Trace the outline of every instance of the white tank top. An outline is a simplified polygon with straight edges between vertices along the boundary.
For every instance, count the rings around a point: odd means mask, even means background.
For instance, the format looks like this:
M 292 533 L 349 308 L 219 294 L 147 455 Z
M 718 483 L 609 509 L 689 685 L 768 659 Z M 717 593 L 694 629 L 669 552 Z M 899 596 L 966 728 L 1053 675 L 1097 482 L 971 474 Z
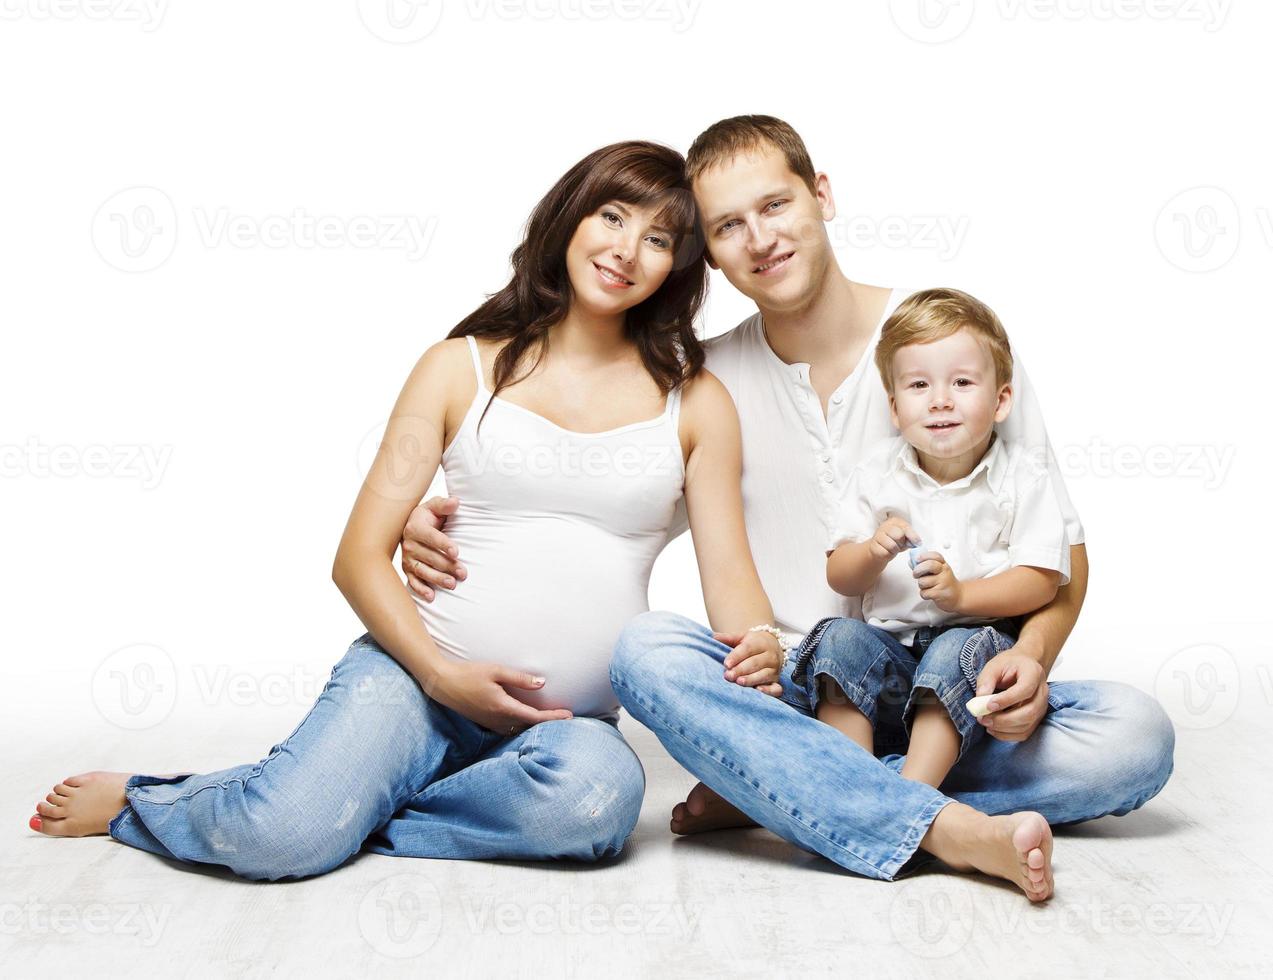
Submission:
M 512 695 L 537 707 L 566 707 L 578 716 L 616 716 L 619 706 L 609 681 L 609 662 L 615 641 L 627 620 L 648 609 L 648 582 L 654 560 L 665 545 L 685 479 L 678 430 L 680 389 L 671 392 L 661 416 L 599 433 L 581 433 L 562 428 L 530 410 L 500 398 L 490 399 L 475 338 L 468 336 L 477 380 L 476 395 L 442 461 L 448 492 L 460 498 L 459 513 L 448 519 L 446 533 L 455 543 L 469 576 L 452 591 L 439 589 L 432 604 L 415 597 L 421 619 L 444 655 L 475 661 L 495 662 L 546 677 L 544 688 L 535 692 L 510 689 Z M 490 401 L 479 435 L 477 423 Z

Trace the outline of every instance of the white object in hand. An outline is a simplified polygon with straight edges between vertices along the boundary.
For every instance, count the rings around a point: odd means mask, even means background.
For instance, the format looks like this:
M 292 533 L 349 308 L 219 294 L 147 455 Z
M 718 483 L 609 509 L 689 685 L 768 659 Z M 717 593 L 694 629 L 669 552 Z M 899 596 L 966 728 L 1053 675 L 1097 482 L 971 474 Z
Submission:
M 991 712 L 990 703 L 995 694 L 974 697 L 965 704 L 967 709 L 975 718 L 980 718 Z

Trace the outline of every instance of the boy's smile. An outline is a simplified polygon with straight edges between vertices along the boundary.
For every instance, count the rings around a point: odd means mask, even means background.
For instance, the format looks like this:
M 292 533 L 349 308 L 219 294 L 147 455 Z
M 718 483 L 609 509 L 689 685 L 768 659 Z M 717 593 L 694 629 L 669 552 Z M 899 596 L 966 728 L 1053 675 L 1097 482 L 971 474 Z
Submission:
M 925 471 L 942 481 L 958 479 L 972 470 L 988 448 L 995 423 L 1007 418 L 1012 404 L 1011 385 L 997 385 L 993 359 L 985 344 L 966 327 L 942 339 L 927 344 L 911 344 L 897 350 L 893 360 L 893 394 L 890 400 L 893 422 L 907 442 L 913 446 Z

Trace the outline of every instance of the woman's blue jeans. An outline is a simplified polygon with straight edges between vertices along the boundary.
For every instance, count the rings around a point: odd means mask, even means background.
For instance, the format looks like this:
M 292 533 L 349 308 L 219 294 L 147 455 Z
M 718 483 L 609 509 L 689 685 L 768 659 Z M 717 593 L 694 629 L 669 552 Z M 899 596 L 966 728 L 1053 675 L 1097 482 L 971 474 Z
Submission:
M 904 755 L 895 753 L 878 758 L 835 729 L 815 719 L 806 688 L 793 683 L 789 663 L 782 700 L 724 680 L 722 663 L 730 648 L 713 638 L 709 629 L 680 615 L 651 611 L 635 618 L 621 634 L 611 665 L 611 681 L 623 706 L 652 731 L 680 764 L 756 822 L 788 840 L 858 874 L 891 881 L 905 870 L 938 812 L 954 799 L 991 815 L 1035 809 L 1053 824 L 1068 824 L 1135 810 L 1159 792 L 1171 774 L 1175 732 L 1159 703 L 1133 687 L 1111 682 L 1059 682 L 1049 685 L 1048 714 L 1030 739 L 1016 743 L 986 737 L 965 752 L 939 790 L 899 776 Z M 835 649 L 823 639 L 818 651 Z
M 458 859 L 571 859 L 594 861 L 619 852 L 636 824 L 645 788 L 641 763 L 613 723 L 584 717 L 538 724 L 512 738 L 493 733 L 427 697 L 411 675 L 366 634 L 337 663 L 323 692 L 294 732 L 261 761 L 208 774 L 173 777 L 131 776 L 126 785 L 127 806 L 109 823 L 109 834 L 119 841 L 172 859 L 225 866 L 245 878 L 277 880 L 317 875 L 337 867 L 361 849 L 388 855 Z

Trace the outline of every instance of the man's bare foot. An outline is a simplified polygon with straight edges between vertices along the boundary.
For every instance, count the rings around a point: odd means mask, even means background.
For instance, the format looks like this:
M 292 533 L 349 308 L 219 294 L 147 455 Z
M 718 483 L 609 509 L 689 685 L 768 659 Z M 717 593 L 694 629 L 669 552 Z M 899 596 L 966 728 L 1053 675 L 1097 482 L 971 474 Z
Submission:
M 1054 883 L 1051 862 L 1053 840 L 1050 827 L 1041 814 L 1031 811 L 991 817 L 954 802 L 941 810 L 921 845 L 956 870 L 970 871 L 975 870 L 1013 882 L 1034 902 L 1046 900 L 1054 893 Z
M 96 771 L 68 777 L 64 782 L 56 784 L 52 792 L 36 806 L 37 815 L 30 817 L 29 825 L 32 829 L 50 836 L 76 837 L 107 833 L 108 824 L 127 803 L 123 788 L 132 774 Z
M 726 828 L 756 826 L 755 822 L 700 781 L 690 792 L 686 801 L 675 806 L 672 815 L 670 829 L 674 834 L 685 835 Z

